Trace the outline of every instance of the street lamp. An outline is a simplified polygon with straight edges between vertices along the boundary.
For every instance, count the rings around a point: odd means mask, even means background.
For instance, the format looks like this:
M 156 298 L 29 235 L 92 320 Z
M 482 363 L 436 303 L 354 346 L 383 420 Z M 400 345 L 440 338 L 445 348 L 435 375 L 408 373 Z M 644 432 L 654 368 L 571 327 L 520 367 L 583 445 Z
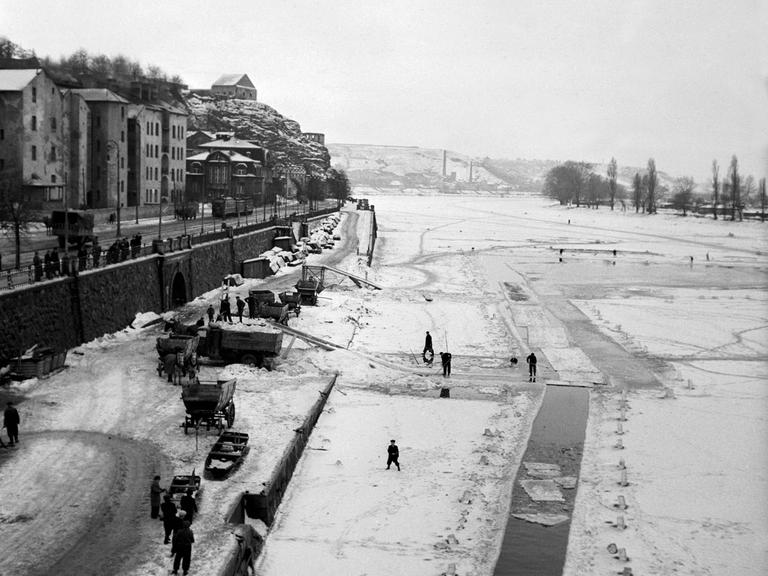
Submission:
M 121 221 L 120 184 L 120 155 L 119 144 L 113 139 L 109 139 L 106 144 L 114 144 L 116 153 L 116 178 L 117 182 L 116 191 L 116 197 L 117 229 L 117 237 L 121 237 Z

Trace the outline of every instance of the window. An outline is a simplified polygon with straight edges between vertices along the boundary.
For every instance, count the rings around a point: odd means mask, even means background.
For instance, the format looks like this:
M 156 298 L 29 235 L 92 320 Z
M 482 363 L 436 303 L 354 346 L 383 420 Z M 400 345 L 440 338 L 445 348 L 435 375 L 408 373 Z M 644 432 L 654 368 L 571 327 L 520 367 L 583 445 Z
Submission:
M 155 158 L 159 157 L 159 147 L 160 146 L 156 145 L 154 147 L 154 156 Z
M 158 169 L 156 166 L 154 169 L 154 179 L 157 180 L 159 179 L 158 173 Z
M 37 91 L 36 87 L 32 87 L 32 101 L 33 103 L 37 101 Z
M 54 185 L 56 183 L 57 179 L 56 175 L 52 175 L 51 177 L 51 181 Z
M 147 120 L 146 125 L 146 131 L 147 135 L 151 135 L 150 123 Z
M 176 126 L 174 125 L 172 125 L 172 136 L 175 140 L 176 136 Z
M 121 156 L 120 161 L 120 165 L 121 169 L 124 169 L 125 167 L 125 157 L 123 156 Z
M 57 121 L 56 117 L 51 117 L 50 121 L 51 125 L 51 131 L 53 132 L 57 131 Z
M 121 118 L 124 119 L 125 117 L 125 106 L 121 107 Z
M 37 159 L 37 147 L 34 145 L 32 145 L 31 148 L 31 159 L 34 161 L 38 160 Z
M 56 146 L 52 146 L 51 149 L 51 153 L 50 155 L 51 161 L 56 161 L 57 157 L 57 151 Z
M 4 129 L 0 129 L 0 140 L 4 140 Z
M 125 132 L 123 131 L 121 131 L 121 135 L 120 139 L 122 143 L 123 142 L 125 141 Z
M 175 170 L 172 170 L 171 173 L 171 181 L 174 182 L 175 182 Z
M 33 115 L 31 118 L 31 130 L 36 131 L 37 129 L 37 116 Z
M 156 122 L 155 125 L 155 135 L 159 134 L 160 132 L 160 124 Z
M 176 152 L 174 147 L 172 147 L 171 150 L 172 159 L 176 160 L 175 159 L 175 152 Z
M 47 188 L 46 193 L 47 191 L 47 197 L 48 201 L 59 201 L 63 199 L 62 188 L 54 186 L 50 186 L 52 187 Z
M 145 156 L 150 157 L 150 146 L 151 145 L 147 144 L 145 146 Z

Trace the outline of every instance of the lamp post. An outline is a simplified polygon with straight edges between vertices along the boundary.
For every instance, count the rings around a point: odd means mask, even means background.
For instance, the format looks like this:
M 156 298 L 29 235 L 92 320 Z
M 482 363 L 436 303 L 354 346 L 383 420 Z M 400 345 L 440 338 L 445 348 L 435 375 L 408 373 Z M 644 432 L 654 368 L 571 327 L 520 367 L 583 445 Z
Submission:
M 121 237 L 121 220 L 120 216 L 121 214 L 120 191 L 120 155 L 119 144 L 113 139 L 109 139 L 106 144 L 114 144 L 116 155 L 116 203 L 117 225 L 117 237 Z

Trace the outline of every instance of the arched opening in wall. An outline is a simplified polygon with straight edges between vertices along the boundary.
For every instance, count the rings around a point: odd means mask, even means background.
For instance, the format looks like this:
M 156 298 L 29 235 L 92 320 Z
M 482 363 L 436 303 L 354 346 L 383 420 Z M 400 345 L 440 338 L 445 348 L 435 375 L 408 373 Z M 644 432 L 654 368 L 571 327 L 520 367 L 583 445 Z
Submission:
M 178 272 L 174 275 L 171 287 L 171 307 L 174 308 L 181 306 L 187 302 L 187 296 L 186 283 L 183 274 Z

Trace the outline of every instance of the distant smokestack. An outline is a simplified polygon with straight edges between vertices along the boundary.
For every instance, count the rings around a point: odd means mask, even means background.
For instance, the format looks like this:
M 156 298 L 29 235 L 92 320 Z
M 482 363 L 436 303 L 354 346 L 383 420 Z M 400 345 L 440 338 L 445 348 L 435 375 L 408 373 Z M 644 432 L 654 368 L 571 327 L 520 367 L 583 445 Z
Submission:
M 469 182 L 471 183 L 473 180 L 473 162 L 474 161 L 470 160 L 469 171 Z
M 446 151 L 444 148 L 442 158 L 442 177 L 445 178 L 446 174 Z

